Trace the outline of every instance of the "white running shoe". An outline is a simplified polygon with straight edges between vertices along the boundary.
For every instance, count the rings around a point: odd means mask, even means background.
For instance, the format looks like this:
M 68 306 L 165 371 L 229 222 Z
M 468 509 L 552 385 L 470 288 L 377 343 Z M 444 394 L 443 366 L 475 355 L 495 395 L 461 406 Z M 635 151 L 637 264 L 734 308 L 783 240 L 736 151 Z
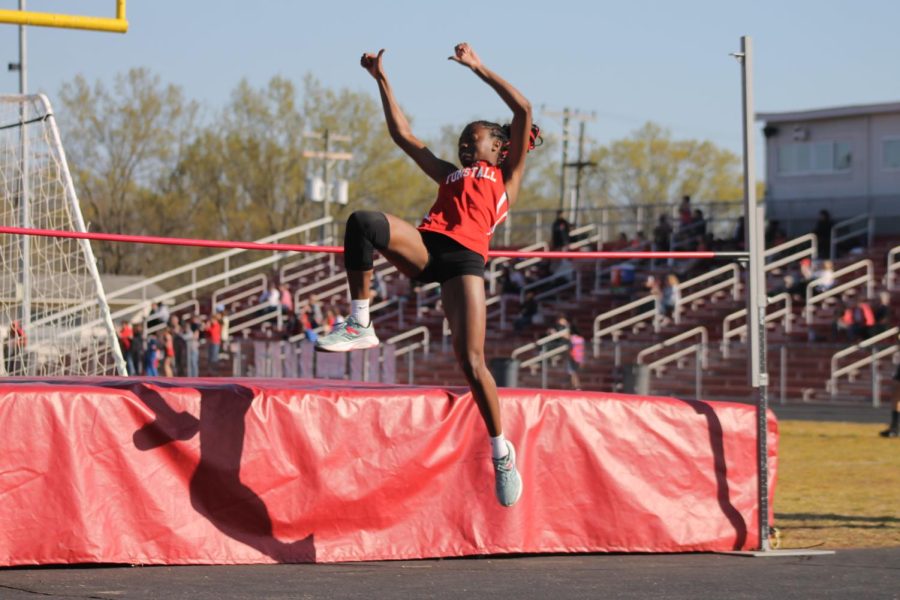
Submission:
M 506 507 L 509 507 L 515 504 L 521 496 L 523 489 L 522 481 L 516 467 L 516 458 L 515 449 L 512 443 L 506 440 L 509 451 L 508 455 L 500 459 L 492 459 L 495 472 L 495 489 L 497 498 L 500 504 Z
M 376 335 L 372 323 L 367 327 L 361 326 L 354 317 L 350 316 L 343 322 L 335 326 L 330 333 L 317 339 L 315 349 L 319 351 L 332 352 L 345 352 L 358 349 L 365 349 L 377 346 L 380 342 Z

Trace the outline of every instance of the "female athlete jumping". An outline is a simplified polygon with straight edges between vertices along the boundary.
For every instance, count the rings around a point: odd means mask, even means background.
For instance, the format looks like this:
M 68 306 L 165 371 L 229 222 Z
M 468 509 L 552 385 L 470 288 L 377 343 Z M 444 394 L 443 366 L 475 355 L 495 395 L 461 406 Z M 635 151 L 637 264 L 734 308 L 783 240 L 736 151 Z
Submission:
M 497 92 L 514 114 L 510 125 L 504 127 L 484 120 L 467 124 L 458 141 L 458 155 L 462 168 L 436 157 L 413 133 L 393 94 L 382 64 L 383 49 L 376 54 L 363 54 L 361 64 L 377 82 L 390 136 L 439 187 L 436 201 L 418 228 L 392 215 L 369 211 L 356 211 L 348 218 L 344 242 L 344 257 L 351 297 L 351 314 L 343 324 L 317 342 L 318 351 L 343 351 L 373 347 L 379 343 L 369 318 L 370 283 L 373 272 L 373 253 L 376 249 L 401 271 L 418 282 L 440 282 L 443 307 L 451 330 L 455 356 L 464 373 L 491 438 L 497 498 L 502 505 L 511 506 L 521 497 L 522 488 L 513 445 L 503 437 L 499 401 L 495 382 L 485 363 L 484 350 L 486 319 L 484 273 L 490 238 L 517 198 L 524 172 L 526 155 L 533 145 L 531 104 L 514 87 L 484 65 L 468 44 L 460 43 L 450 59 L 470 69 Z

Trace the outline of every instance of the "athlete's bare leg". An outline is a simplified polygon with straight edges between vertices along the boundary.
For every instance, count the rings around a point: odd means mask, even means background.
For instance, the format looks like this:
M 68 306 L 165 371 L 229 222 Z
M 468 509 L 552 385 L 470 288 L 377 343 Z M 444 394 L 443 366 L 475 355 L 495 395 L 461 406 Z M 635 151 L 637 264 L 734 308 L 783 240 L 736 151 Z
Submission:
M 495 437 L 502 433 L 500 406 L 495 380 L 486 366 L 484 354 L 486 319 L 484 284 L 483 278 L 475 275 L 464 275 L 447 280 L 441 288 L 443 306 L 451 330 L 453 347 L 456 358 L 467 380 L 490 436 Z

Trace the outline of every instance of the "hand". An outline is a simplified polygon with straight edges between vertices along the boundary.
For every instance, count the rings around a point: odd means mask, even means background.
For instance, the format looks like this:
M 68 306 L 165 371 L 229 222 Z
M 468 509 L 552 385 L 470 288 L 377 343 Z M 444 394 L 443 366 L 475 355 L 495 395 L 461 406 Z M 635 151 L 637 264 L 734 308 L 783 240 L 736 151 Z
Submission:
M 481 61 L 475 52 L 468 43 L 463 42 L 456 45 L 454 50 L 455 54 L 447 59 L 452 60 L 468 67 L 474 69 L 481 65 Z
M 384 77 L 384 73 L 382 65 L 382 56 L 386 50 L 382 49 L 376 55 L 371 53 L 364 53 L 361 58 L 360 63 L 362 67 L 368 71 L 371 76 L 377 80 Z

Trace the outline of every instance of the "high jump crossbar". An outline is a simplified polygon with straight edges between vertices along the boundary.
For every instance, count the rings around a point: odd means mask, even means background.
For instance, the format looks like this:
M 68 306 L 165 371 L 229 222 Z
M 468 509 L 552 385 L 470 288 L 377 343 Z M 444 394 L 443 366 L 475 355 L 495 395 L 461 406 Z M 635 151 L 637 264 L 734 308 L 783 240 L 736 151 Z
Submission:
M 95 232 L 84 232 L 5 226 L 0 226 L 0 234 L 23 235 L 45 237 L 56 237 L 102 241 L 147 244 L 272 251 L 332 253 L 343 253 L 343 246 L 331 246 L 233 241 L 105 233 Z M 525 258 L 581 259 L 727 259 L 747 260 L 749 252 L 683 251 L 678 252 L 664 251 L 535 251 L 491 250 L 488 257 Z
M 126 0 L 116 0 L 116 18 L 71 15 L 54 13 L 0 9 L 0 23 L 73 29 L 92 30 L 119 33 L 126 33 L 128 29 L 128 22 L 126 18 Z

